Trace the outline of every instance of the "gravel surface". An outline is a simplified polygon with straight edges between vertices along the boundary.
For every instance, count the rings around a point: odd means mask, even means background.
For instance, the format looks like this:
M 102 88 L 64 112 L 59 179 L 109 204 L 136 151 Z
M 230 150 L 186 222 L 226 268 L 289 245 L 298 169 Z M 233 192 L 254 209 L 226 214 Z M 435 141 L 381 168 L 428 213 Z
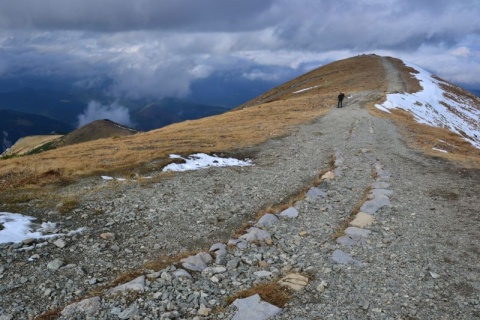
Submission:
M 480 319 L 480 261 L 479 170 L 460 168 L 444 160 L 423 155 L 408 148 L 391 121 L 370 116 L 363 108 L 365 101 L 377 99 L 378 92 L 356 92 L 347 100 L 343 109 L 335 109 L 313 123 L 301 126 L 287 136 L 231 155 L 251 158 L 256 166 L 237 168 L 218 168 L 179 173 L 149 182 L 118 182 L 89 179 L 65 188 L 66 194 L 74 189 L 88 190 L 80 207 L 67 214 L 59 214 L 55 209 L 43 210 L 32 205 L 26 214 L 60 223 L 59 234 L 82 227 L 89 227 L 85 233 L 48 240 L 0 245 L 0 319 L 31 319 L 51 309 L 62 310 L 63 319 L 221 319 L 242 318 L 234 305 L 226 306 L 225 298 L 257 284 L 274 281 L 290 274 L 308 275 L 308 283 L 293 294 L 293 298 L 274 319 Z M 260 209 L 287 201 L 301 190 L 312 187 L 312 181 L 330 167 L 333 154 L 337 164 L 331 175 L 304 199 L 296 202 L 286 215 L 271 216 L 269 221 L 245 231 L 239 239 L 232 239 L 232 234 L 248 221 L 256 223 L 256 214 Z M 160 256 L 192 251 L 192 257 L 157 272 L 146 270 L 133 281 L 109 291 L 112 280 L 125 271 L 139 269 L 146 262 Z M 349 229 L 339 238 L 333 238 L 345 219 L 352 219 L 360 205 L 374 220 L 372 225 Z

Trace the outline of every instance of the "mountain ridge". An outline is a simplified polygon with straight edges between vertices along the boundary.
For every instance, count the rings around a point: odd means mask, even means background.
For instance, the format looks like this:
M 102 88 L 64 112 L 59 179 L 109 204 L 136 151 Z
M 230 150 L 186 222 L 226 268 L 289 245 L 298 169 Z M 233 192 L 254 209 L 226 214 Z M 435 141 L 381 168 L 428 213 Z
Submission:
M 375 55 L 363 55 L 338 61 L 316 69 L 271 90 L 259 97 L 229 112 L 212 117 L 191 121 L 187 121 L 119 140 L 105 140 L 89 144 L 83 144 L 75 148 L 66 147 L 47 152 L 43 157 L 48 158 L 47 165 L 57 168 L 64 167 L 64 171 L 82 175 L 89 171 L 95 172 L 100 168 L 104 170 L 116 170 L 117 166 L 121 168 L 143 166 L 155 159 L 163 159 L 159 163 L 168 162 L 169 153 L 187 154 L 191 152 L 203 152 L 207 153 L 232 151 L 260 143 L 269 139 L 287 134 L 292 126 L 307 122 L 330 111 L 336 104 L 336 96 L 340 90 L 357 97 L 353 101 L 365 100 L 361 103 L 377 116 L 386 117 L 396 116 L 396 123 L 405 130 L 407 136 L 411 136 L 410 141 L 425 152 L 435 154 L 432 150 L 439 142 L 435 135 L 439 135 L 446 144 L 458 146 L 452 153 L 438 155 L 460 161 L 469 161 L 473 166 L 479 150 L 464 144 L 460 137 L 450 134 L 442 128 L 424 127 L 417 124 L 411 116 L 404 114 L 402 110 L 396 110 L 390 115 L 376 109 L 374 105 L 384 101 L 388 90 L 388 82 L 385 70 L 380 57 Z M 409 86 L 407 92 L 413 92 L 421 88 L 418 81 L 412 73 L 412 69 L 407 67 L 398 59 L 388 58 L 396 64 L 402 78 Z M 59 160 L 63 157 L 74 157 L 77 153 L 82 154 L 89 153 L 95 159 L 108 159 L 108 166 L 98 164 L 94 161 L 89 164 L 78 163 L 78 168 L 75 160 Z M 101 149 L 110 149 L 113 143 L 120 151 L 119 156 L 112 158 Z M 55 165 L 56 159 L 63 164 Z M 9 167 L 5 165 L 5 172 L 9 171 Z
M 374 56 L 364 56 L 344 60 L 319 69 L 300 79 L 302 86 L 285 86 L 265 96 L 265 101 L 217 116 L 170 125 L 164 128 L 117 139 L 110 138 L 63 147 L 36 155 L 2 161 L 0 169 L 0 211 L 22 212 L 38 219 L 38 225 L 32 227 L 55 239 L 30 239 L 24 242 L 0 244 L 0 255 L 7 257 L 1 267 L 4 315 L 21 318 L 124 317 L 233 318 L 247 301 L 238 299 L 254 296 L 276 306 L 281 318 L 399 318 L 472 319 L 478 315 L 477 300 L 480 284 L 475 267 L 479 257 L 478 200 L 480 174 L 478 150 L 455 133 L 415 122 L 414 115 L 405 110 L 393 109 L 388 113 L 374 106 L 388 101 L 390 92 L 418 93 L 421 83 L 412 69 L 399 60 Z M 194 152 L 216 153 L 222 157 L 249 158 L 253 165 L 242 167 L 219 167 L 181 172 L 162 172 L 168 161 L 179 161 Z M 446 154 L 431 149 L 440 137 L 457 148 Z M 347 93 L 343 108 L 336 108 L 336 96 L 340 90 Z M 294 282 L 298 291 L 285 289 L 284 284 Z M 369 223 L 357 224 L 360 217 L 369 217 Z M 419 137 L 425 145 L 416 147 Z M 322 82 L 304 81 L 314 77 Z M 447 158 L 453 154 L 460 159 Z

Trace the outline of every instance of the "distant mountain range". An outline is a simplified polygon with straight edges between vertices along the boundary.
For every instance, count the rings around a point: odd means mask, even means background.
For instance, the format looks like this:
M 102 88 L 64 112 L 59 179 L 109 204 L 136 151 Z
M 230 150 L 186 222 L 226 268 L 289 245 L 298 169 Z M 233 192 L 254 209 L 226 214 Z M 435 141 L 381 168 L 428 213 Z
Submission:
M 90 101 L 98 101 L 107 105 L 112 103 L 104 94 L 91 90 L 73 90 L 65 88 L 53 89 L 48 86 L 44 88 L 19 87 L 11 88 L 5 87 L 0 90 L 0 109 L 3 109 L 0 118 L 0 154 L 22 137 L 33 135 L 45 135 L 53 132 L 65 134 L 75 129 L 78 124 L 79 115 L 83 114 Z M 162 127 L 173 123 L 210 116 L 226 112 L 229 108 L 196 103 L 176 98 L 164 98 L 157 101 L 144 101 L 126 100 L 118 102 L 129 110 L 131 120 L 135 129 L 146 131 Z M 109 117 L 102 114 L 103 119 Z
M 132 112 L 132 118 L 135 128 L 144 131 L 146 131 L 162 127 L 170 124 L 187 120 L 192 120 L 219 114 L 223 113 L 229 110 L 228 108 L 195 103 L 175 98 L 165 98 L 160 101 L 155 103 L 149 103 L 142 107 Z
M 41 115 L 31 114 L 9 110 L 0 110 L 0 153 L 10 147 L 19 139 L 26 136 L 52 134 L 65 134 L 73 130 L 74 127 L 54 119 L 49 118 Z

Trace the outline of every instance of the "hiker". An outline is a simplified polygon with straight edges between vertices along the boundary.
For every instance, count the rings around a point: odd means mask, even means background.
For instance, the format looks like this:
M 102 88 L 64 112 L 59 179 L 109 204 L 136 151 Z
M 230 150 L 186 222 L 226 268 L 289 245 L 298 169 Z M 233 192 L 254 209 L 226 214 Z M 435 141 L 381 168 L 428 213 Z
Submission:
M 337 108 L 341 108 L 343 107 L 342 102 L 345 96 L 345 94 L 341 92 L 338 96 L 338 103 Z

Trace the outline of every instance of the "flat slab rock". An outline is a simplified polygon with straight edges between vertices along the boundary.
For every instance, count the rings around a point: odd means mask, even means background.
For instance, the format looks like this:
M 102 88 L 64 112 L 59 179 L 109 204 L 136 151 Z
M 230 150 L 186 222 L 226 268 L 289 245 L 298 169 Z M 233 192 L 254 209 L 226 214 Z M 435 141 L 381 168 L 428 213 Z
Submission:
M 374 222 L 375 218 L 371 215 L 367 213 L 363 212 L 359 212 L 355 217 L 355 219 L 350 222 L 349 225 L 355 227 L 364 228 L 369 226 Z
M 196 255 L 185 258 L 180 260 L 182 262 L 182 266 L 186 269 L 194 271 L 198 271 L 200 272 L 207 268 L 208 264 L 209 263 L 213 260 L 209 253 L 201 252 Z
M 244 299 L 238 299 L 233 302 L 233 305 L 236 306 L 238 310 L 233 317 L 232 320 L 265 320 L 281 312 L 283 310 L 278 307 L 261 300 L 260 295 L 256 294 L 255 295 L 248 297 Z
M 345 229 L 345 234 L 350 236 L 353 238 L 364 238 L 368 236 L 371 232 L 371 231 L 366 229 L 355 227 L 349 227 Z
M 96 296 L 88 299 L 85 299 L 79 302 L 73 303 L 67 306 L 61 311 L 61 315 L 65 317 L 69 317 L 73 315 L 75 313 L 82 313 L 88 316 L 92 316 L 97 313 L 101 306 L 100 297 Z
M 364 264 L 362 262 L 353 258 L 348 254 L 341 250 L 338 249 L 333 252 L 332 257 L 333 261 L 337 263 L 346 265 L 349 264 L 361 266 Z
M 370 192 L 373 198 L 379 196 L 388 196 L 393 194 L 393 191 L 388 189 L 372 189 Z
M 357 245 L 360 241 L 361 243 L 360 239 L 355 239 L 347 235 L 340 237 L 335 241 L 339 244 L 347 246 L 352 246 Z
M 360 211 L 371 214 L 375 213 L 381 208 L 385 206 L 387 206 L 391 204 L 389 198 L 385 196 L 378 196 L 371 200 L 367 201 L 361 206 Z
M 313 198 L 320 197 L 326 197 L 327 195 L 328 194 L 324 191 L 320 189 L 315 187 L 311 187 L 308 191 L 306 195 L 310 197 L 315 197 Z
M 372 185 L 371 185 L 373 189 L 385 189 L 389 187 L 390 187 L 390 183 L 386 182 L 379 181 L 372 183 Z

